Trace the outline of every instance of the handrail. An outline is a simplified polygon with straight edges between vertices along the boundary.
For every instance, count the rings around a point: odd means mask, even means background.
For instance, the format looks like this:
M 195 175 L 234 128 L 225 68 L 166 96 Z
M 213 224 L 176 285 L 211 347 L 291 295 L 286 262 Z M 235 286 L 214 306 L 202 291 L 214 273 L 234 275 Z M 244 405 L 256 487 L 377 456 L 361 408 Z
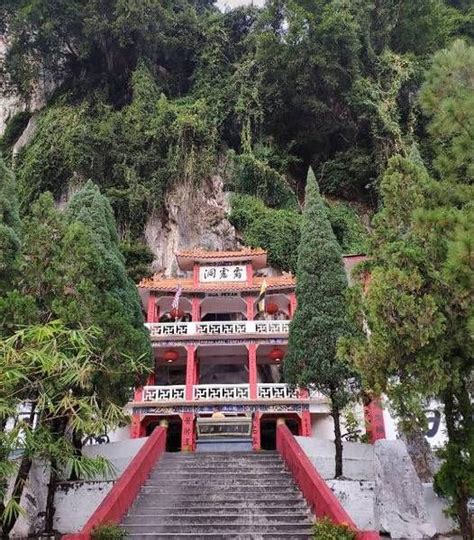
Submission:
M 374 531 L 360 531 L 334 494 L 317 471 L 286 425 L 282 424 L 277 427 L 277 449 L 288 467 L 296 483 L 302 492 L 312 511 L 318 517 L 328 517 L 333 523 L 347 526 L 357 534 L 357 540 L 380 540 L 379 534 Z
M 139 491 L 149 475 L 150 471 L 164 452 L 166 447 L 166 428 L 157 427 L 148 438 L 103 500 L 79 532 L 65 535 L 61 539 L 66 540 L 89 540 L 91 532 L 94 527 L 108 522 L 119 523 L 135 500 Z

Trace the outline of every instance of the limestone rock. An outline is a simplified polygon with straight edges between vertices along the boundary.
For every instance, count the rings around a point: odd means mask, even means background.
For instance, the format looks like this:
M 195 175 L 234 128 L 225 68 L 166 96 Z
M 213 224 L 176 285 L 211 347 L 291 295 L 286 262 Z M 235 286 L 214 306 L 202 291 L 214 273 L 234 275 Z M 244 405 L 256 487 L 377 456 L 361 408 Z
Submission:
M 431 538 L 436 534 L 436 527 L 430 522 L 424 499 L 423 486 L 418 477 L 404 443 L 400 440 L 392 441 L 380 440 L 375 443 L 375 504 L 374 513 L 376 529 L 389 533 L 393 539 L 412 539 Z
M 216 174 L 197 185 L 181 183 L 175 185 L 166 193 L 163 210 L 157 215 L 150 216 L 145 228 L 145 237 L 148 245 L 155 256 L 152 266 L 153 272 L 162 272 L 168 276 L 175 274 L 177 270 L 175 251 L 197 247 L 213 250 L 230 250 L 238 248 L 234 228 L 227 219 L 229 208 L 229 202 L 224 189 L 224 181 L 220 175 Z

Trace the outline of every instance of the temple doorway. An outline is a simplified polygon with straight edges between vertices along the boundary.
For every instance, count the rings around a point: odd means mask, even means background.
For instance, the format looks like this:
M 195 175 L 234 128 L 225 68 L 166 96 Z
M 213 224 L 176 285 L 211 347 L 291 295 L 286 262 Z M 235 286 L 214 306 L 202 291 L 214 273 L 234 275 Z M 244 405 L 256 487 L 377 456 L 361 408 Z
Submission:
M 263 417 L 260 422 L 261 449 L 264 450 L 271 451 L 276 450 L 276 441 L 277 417 Z M 297 435 L 299 434 L 299 421 L 295 418 L 285 418 L 285 422 L 292 434 Z
M 174 416 L 166 418 L 168 422 L 167 432 L 166 447 L 166 452 L 181 452 L 181 442 L 182 422 L 180 417 Z M 146 436 L 150 436 L 154 429 L 160 425 L 160 419 L 149 423 L 146 428 Z

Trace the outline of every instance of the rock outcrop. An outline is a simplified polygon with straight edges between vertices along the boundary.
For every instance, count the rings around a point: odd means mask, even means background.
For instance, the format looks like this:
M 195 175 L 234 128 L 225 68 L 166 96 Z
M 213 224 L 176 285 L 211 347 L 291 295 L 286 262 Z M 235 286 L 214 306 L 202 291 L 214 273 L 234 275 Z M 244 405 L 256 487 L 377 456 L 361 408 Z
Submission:
M 155 257 L 152 267 L 153 272 L 162 272 L 166 275 L 176 274 L 177 268 L 175 254 L 178 250 L 199 247 L 212 250 L 227 250 L 236 249 L 238 245 L 234 228 L 227 219 L 230 206 L 227 195 L 224 190 L 224 182 L 222 176 L 215 174 L 198 185 L 178 183 L 166 193 L 163 210 L 158 214 L 150 216 L 145 227 L 145 236 L 147 243 Z
M 436 528 L 430 521 L 424 498 L 423 486 L 417 475 L 405 444 L 400 440 L 391 441 L 385 440 L 378 440 L 375 445 L 375 457 L 374 461 L 375 473 L 375 499 L 374 512 L 376 530 L 390 533 L 392 538 L 403 539 L 411 539 L 432 538 L 436 533 Z

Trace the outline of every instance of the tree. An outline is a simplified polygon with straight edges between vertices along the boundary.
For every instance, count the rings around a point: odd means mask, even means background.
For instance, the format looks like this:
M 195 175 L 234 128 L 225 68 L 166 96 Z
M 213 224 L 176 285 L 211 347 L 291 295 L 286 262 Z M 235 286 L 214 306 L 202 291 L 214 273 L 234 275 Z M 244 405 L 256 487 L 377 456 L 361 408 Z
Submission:
M 345 296 L 347 281 L 340 249 L 328 219 L 327 209 L 320 195 L 313 171 L 310 169 L 308 173 L 304 211 L 302 216 L 301 237 L 298 251 L 296 292 L 298 303 L 295 316 L 290 326 L 288 352 L 284 364 L 284 376 L 288 383 L 306 388 L 313 386 L 331 399 L 331 414 L 333 418 L 336 450 L 335 477 L 342 476 L 342 446 L 340 422 L 341 411 L 350 399 L 349 380 L 353 374 L 344 363 L 336 358 L 336 346 L 338 339 L 351 332 L 346 311 Z
M 99 434 L 123 424 L 126 418 L 120 405 L 114 399 L 98 401 L 94 388 L 94 380 L 101 372 L 105 377 L 111 369 L 106 364 L 98 346 L 99 331 L 94 328 L 69 329 L 58 320 L 42 325 L 28 326 L 0 342 L 0 370 L 5 376 L 0 387 L 0 421 L 4 422 L 9 418 L 17 419 L 13 427 L 0 433 L 0 471 L 3 480 L 8 474 L 15 477 L 11 494 L 7 497 L 4 483 L 0 484 L 0 498 L 5 508 L 0 517 L 3 533 L 6 537 L 12 529 L 21 511 L 21 500 L 24 486 L 34 459 L 46 460 L 51 468 L 48 490 L 46 514 L 46 528 L 51 533 L 54 510 L 54 495 L 58 476 L 69 466 L 84 479 L 110 470 L 109 463 L 102 458 L 88 458 L 77 454 L 69 436 L 72 431 L 90 434 Z M 12 455 L 13 451 L 22 455 L 18 465 Z M 27 414 L 23 418 L 18 414 L 22 410 Z
M 474 438 L 473 409 L 470 393 L 472 362 L 472 333 L 468 330 L 473 314 L 472 212 L 467 198 L 461 203 L 466 188 L 450 184 L 448 190 L 442 183 L 432 180 L 423 167 L 399 155 L 391 159 L 381 184 L 381 192 L 384 206 L 375 219 L 370 262 L 363 271 L 370 271 L 370 284 L 364 294 L 361 285 L 352 291 L 353 311 L 361 329 L 368 328 L 369 338 L 360 333 L 357 337 L 344 338 L 340 352 L 349 357 L 362 378 L 364 388 L 375 393 L 386 393 L 401 422 L 401 428 L 407 434 L 420 432 L 425 426 L 424 407 L 427 400 L 437 398 L 444 403 L 449 442 L 444 453 L 445 460 L 435 482 L 444 494 L 452 498 L 465 540 L 472 538 L 467 511 L 467 501 L 474 484 L 472 456 Z
M 7 168 L 0 156 L 0 296 L 4 294 L 10 287 L 17 273 L 21 246 L 20 241 L 20 229 L 19 206 L 15 185 L 15 181 L 13 173 Z
M 104 352 L 104 359 L 110 367 L 110 374 L 96 381 L 98 395 L 111 396 L 124 405 L 128 400 L 131 388 L 143 381 L 142 363 L 151 367 L 151 349 L 149 335 L 143 323 L 140 300 L 135 285 L 127 275 L 124 258 L 120 250 L 112 209 L 107 199 L 93 182 L 89 181 L 83 188 L 72 197 L 65 213 L 67 227 L 62 244 L 60 256 L 63 294 L 51 304 L 53 312 L 68 324 L 74 326 L 85 324 L 97 327 L 101 330 L 100 346 Z

